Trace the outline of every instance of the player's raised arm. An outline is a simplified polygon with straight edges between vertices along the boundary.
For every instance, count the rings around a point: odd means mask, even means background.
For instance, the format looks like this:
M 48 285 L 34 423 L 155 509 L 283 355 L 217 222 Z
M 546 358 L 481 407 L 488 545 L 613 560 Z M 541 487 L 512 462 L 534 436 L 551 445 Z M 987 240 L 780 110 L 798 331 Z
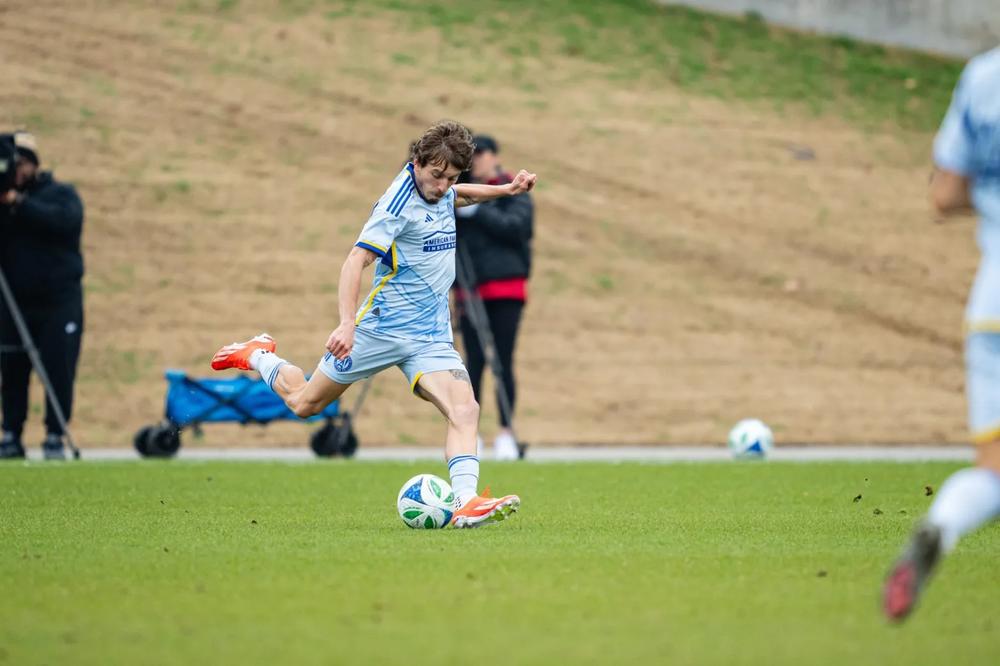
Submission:
M 457 184 L 453 186 L 456 195 L 455 200 L 456 207 L 463 207 L 506 196 L 512 196 L 533 190 L 538 176 L 525 170 L 520 170 L 511 183 L 503 185 L 488 185 L 467 183 Z

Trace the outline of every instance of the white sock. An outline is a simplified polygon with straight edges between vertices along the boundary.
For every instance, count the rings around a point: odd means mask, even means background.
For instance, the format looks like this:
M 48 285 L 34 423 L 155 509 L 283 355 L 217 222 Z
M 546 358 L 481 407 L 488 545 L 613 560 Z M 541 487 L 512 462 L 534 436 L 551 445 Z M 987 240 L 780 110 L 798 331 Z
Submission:
M 477 456 L 464 454 L 453 457 L 448 463 L 452 488 L 455 494 L 457 507 L 460 507 L 477 495 L 480 462 Z
M 262 354 L 265 353 L 263 349 L 258 348 L 253 351 L 250 356 L 248 360 L 249 365 L 253 370 L 257 370 L 258 366 L 258 362 Z
M 952 550 L 960 538 L 1000 515 L 1000 476 L 987 468 L 966 468 L 955 473 L 947 479 L 939 491 L 929 511 L 927 521 L 941 530 L 943 549 L 947 552 Z
M 273 382 L 277 378 L 280 367 L 288 362 L 279 357 L 274 353 L 258 349 L 251 353 L 249 361 L 250 366 L 259 372 L 263 380 L 267 383 L 268 387 L 273 389 Z

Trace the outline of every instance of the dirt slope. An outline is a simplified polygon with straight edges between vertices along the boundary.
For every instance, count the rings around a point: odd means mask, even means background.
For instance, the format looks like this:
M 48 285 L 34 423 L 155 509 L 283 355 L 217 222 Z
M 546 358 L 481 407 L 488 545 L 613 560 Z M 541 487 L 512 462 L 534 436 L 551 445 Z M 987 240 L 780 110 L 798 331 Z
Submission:
M 87 324 L 75 422 L 83 445 L 127 445 L 134 430 L 162 413 L 165 367 L 202 375 L 216 346 L 266 329 L 277 337 L 283 355 L 311 369 L 335 320 L 338 269 L 375 199 L 395 173 L 410 139 L 436 119 L 451 116 L 501 139 L 506 164 L 539 172 L 535 277 L 518 355 L 521 436 L 533 442 L 721 442 L 731 422 L 753 414 L 772 423 L 781 442 L 960 442 L 964 440 L 960 313 L 976 262 L 971 223 L 933 226 L 924 199 L 930 136 L 890 130 L 864 132 L 845 122 L 683 94 L 659 78 L 616 83 L 596 64 L 564 56 L 517 60 L 516 68 L 488 49 L 475 60 L 436 30 L 407 31 L 394 14 L 310 10 L 277 15 L 251 4 L 232 11 L 191 11 L 192 4 L 12 1 L 0 8 L 0 59 L 6 63 L 0 126 L 26 126 L 38 133 L 42 155 L 61 177 L 76 183 L 86 200 Z M 408 397 L 401 374 L 380 375 L 358 430 L 365 444 L 438 443 L 444 428 L 432 407 Z M 204 443 L 303 445 L 306 427 L 288 423 L 265 430 L 222 426 L 207 429 Z M 483 433 L 492 434 L 494 406 L 487 403 Z

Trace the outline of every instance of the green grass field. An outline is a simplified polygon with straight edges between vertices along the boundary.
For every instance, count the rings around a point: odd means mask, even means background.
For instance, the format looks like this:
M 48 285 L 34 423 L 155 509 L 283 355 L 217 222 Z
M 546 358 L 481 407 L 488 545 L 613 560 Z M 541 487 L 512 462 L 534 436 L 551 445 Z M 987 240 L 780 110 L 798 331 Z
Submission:
M 566 56 L 602 66 L 592 74 L 625 84 L 661 85 L 668 82 L 694 94 L 723 98 L 763 101 L 779 109 L 792 108 L 820 115 L 834 113 L 868 127 L 894 126 L 921 131 L 937 129 L 963 64 L 957 59 L 859 42 L 846 37 L 827 37 L 769 26 L 754 12 L 738 18 L 643 0 L 608 0 L 584 3 L 567 0 L 547 0 L 518 7 L 515 12 L 504 0 L 482 0 L 471 13 L 467 5 L 441 0 L 430 0 L 417 4 L 396 0 L 331 0 L 326 16 L 332 22 L 355 12 L 391 12 L 408 18 L 409 30 L 431 28 L 440 31 L 452 51 L 468 51 L 464 66 L 473 71 L 485 45 L 499 49 L 499 59 L 516 81 L 523 69 L 521 61 Z M 314 8 L 314 0 L 297 0 L 282 5 L 285 14 L 296 15 Z M 492 70 L 490 76 L 504 75 Z
M 438 664 L 547 663 L 988 664 L 998 661 L 996 571 L 1000 530 L 991 527 L 966 540 L 946 563 L 917 615 L 905 627 L 887 627 L 876 610 L 880 577 L 915 519 L 929 504 L 924 485 L 937 486 L 955 466 L 942 464 L 676 464 L 670 465 L 484 464 L 484 473 L 498 491 L 521 493 L 523 509 L 511 522 L 473 531 L 410 531 L 394 514 L 395 491 L 407 477 L 432 465 L 370 464 L 173 463 L 28 465 L 0 466 L 0 553 L 4 566 L 0 611 L 0 664 L 75 663 L 399 663 L 409 659 Z

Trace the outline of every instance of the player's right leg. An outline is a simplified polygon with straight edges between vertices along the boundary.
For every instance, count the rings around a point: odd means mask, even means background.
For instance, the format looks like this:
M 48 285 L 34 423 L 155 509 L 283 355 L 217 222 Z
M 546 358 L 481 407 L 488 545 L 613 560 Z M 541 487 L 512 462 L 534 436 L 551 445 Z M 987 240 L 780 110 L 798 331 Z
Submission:
M 977 467 L 963 469 L 949 477 L 939 490 L 926 517 L 917 527 L 902 554 L 891 569 L 884 588 L 883 607 L 888 619 L 901 622 L 913 609 L 940 559 L 955 547 L 960 538 L 996 518 L 1000 513 L 1000 334 L 974 333 L 967 340 L 966 357 L 970 424 L 977 447 Z
M 233 343 L 222 348 L 213 356 L 212 369 L 221 370 L 232 368 L 244 370 L 256 370 L 271 389 L 284 400 L 291 411 L 301 418 L 307 418 L 319 413 L 343 394 L 352 382 L 337 382 L 322 372 L 315 372 L 308 381 L 302 370 L 276 355 L 276 342 L 268 334 L 261 334 L 243 343 Z

